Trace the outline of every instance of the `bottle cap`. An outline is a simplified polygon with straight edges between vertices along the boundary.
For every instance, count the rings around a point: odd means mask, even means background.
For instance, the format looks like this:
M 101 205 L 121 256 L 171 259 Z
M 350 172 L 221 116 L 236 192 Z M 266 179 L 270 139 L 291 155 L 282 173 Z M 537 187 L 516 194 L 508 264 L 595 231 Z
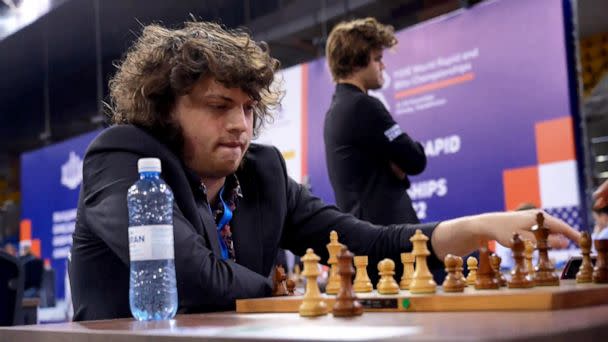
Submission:
M 140 158 L 138 161 L 138 171 L 139 173 L 144 172 L 161 172 L 161 163 L 160 159 L 156 158 Z

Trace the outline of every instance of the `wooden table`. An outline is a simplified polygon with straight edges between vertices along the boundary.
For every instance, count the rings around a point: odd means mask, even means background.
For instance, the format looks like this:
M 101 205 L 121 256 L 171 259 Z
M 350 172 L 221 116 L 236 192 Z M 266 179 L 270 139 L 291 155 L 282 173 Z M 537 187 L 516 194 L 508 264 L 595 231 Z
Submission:
M 605 340 L 608 335 L 608 304 L 586 308 L 550 311 L 502 312 L 388 313 L 384 312 L 374 313 L 369 312 L 359 317 L 347 319 L 334 318 L 330 315 L 314 319 L 303 318 L 296 314 L 238 314 L 233 312 L 206 314 L 178 315 L 175 320 L 154 322 L 139 322 L 127 319 L 0 328 L 0 341 L 77 342 L 128 342 L 149 341 L 153 342 L 186 341 L 250 341 L 255 340 L 292 341 L 296 340 L 311 341 L 366 341 L 373 340 L 394 341 L 407 339 L 428 341 L 439 340 L 462 341 L 491 340 L 552 341 Z

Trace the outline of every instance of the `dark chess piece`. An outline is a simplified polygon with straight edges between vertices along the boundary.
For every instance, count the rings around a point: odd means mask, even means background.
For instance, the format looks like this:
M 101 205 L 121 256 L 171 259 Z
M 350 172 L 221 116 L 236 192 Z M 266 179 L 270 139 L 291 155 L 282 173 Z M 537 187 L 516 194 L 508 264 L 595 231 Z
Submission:
M 295 289 L 296 285 L 295 281 L 291 279 L 287 279 L 286 284 L 287 289 L 289 297 L 290 296 L 294 296 L 295 294 Z
M 458 261 L 457 257 L 449 253 L 444 259 L 445 270 L 447 274 L 444 281 L 442 285 L 444 292 L 463 292 L 466 285 L 464 281 L 461 278 L 460 273 L 458 269 Z
M 536 218 L 538 224 L 532 227 L 532 231 L 534 234 L 537 241 L 537 248 L 539 252 L 539 258 L 537 266 L 535 268 L 535 272 L 534 281 L 537 286 L 559 286 L 559 277 L 554 273 L 555 269 L 554 265 L 551 262 L 548 257 L 548 251 L 550 248 L 548 241 L 549 229 L 544 226 L 544 218 L 543 214 L 539 212 Z
M 275 271 L 273 277 L 273 289 L 272 296 L 284 296 L 288 295 L 286 284 L 286 276 L 284 268 L 280 265 L 275 266 Z
M 507 282 L 508 288 L 529 288 L 534 286 L 534 283 L 532 279 L 531 275 L 529 275 L 526 268 L 524 250 L 525 252 L 525 246 L 524 242 L 520 237 L 518 233 L 513 233 L 513 236 L 511 240 L 513 257 L 515 264 L 511 272 L 511 279 Z
M 360 315 L 363 313 L 363 309 L 361 305 L 358 301 L 353 289 L 352 280 L 355 273 L 353 265 L 353 258 L 354 256 L 344 245 L 337 256 L 338 262 L 338 271 L 341 281 L 340 289 L 336 297 L 336 300 L 332 310 L 334 316 L 343 317 L 347 317 Z
M 582 262 L 578 272 L 576 275 L 576 283 L 588 283 L 592 282 L 593 266 L 590 255 L 591 251 L 591 246 L 592 242 L 589 233 L 585 231 L 581 235 L 579 241 L 579 245 L 581 249 L 582 257 Z
M 608 240 L 595 240 L 594 243 L 597 251 L 597 255 L 595 265 L 592 276 L 593 283 L 608 283 L 608 260 L 606 259 L 608 254 Z
M 479 260 L 477 273 L 477 277 L 475 281 L 475 289 L 479 290 L 484 289 L 498 289 L 500 286 L 495 277 L 494 272 L 490 263 L 489 250 L 488 252 L 487 246 L 482 246 L 479 250 Z
M 506 286 L 507 282 L 504 276 L 500 270 L 502 258 L 494 253 L 493 252 L 490 256 L 490 261 L 492 268 L 494 272 L 494 275 L 497 281 L 500 286 Z

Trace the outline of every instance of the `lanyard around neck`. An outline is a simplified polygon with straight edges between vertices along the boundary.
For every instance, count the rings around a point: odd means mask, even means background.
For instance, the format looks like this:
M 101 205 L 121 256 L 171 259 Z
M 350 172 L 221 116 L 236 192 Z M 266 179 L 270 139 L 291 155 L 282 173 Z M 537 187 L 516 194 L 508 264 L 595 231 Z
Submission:
M 222 187 L 220 191 L 219 198 L 220 202 L 223 207 L 223 214 L 217 225 L 217 233 L 220 247 L 221 251 L 221 256 L 223 260 L 227 260 L 229 258 L 228 247 L 224 239 L 222 238 L 221 231 L 230 221 L 233 215 L 232 211 L 229 207 L 224 201 L 223 196 L 224 187 Z

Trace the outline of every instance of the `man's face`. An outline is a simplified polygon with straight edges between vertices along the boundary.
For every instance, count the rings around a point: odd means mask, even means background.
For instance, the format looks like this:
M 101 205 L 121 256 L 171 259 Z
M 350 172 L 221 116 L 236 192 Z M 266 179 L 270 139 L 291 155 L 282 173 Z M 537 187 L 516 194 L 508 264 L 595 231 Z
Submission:
M 256 102 L 239 88 L 226 88 L 212 78 L 208 77 L 197 82 L 189 94 L 178 97 L 172 115 L 182 129 L 184 141 L 183 157 L 186 165 L 194 171 L 202 178 L 222 178 L 236 171 L 250 143 L 253 132 L 253 110 Z
M 364 68 L 360 70 L 360 74 L 363 84 L 367 90 L 371 90 L 380 89 L 384 83 L 383 72 L 385 67 L 382 60 L 383 56 L 383 50 L 381 49 L 371 50 L 370 57 L 370 61 L 368 65 Z

